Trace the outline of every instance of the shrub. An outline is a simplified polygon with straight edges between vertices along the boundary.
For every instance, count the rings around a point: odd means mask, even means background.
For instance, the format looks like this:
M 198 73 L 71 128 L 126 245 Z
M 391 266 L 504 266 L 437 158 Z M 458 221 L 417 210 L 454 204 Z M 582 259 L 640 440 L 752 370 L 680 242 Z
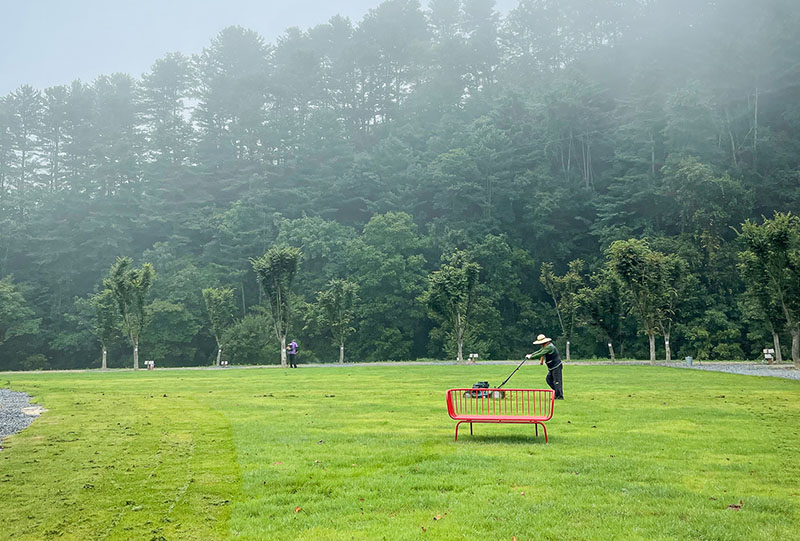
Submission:
M 46 356 L 42 354 L 35 354 L 29 356 L 25 358 L 22 362 L 23 369 L 27 371 L 34 370 L 47 370 L 51 368 L 50 364 Z
M 280 356 L 279 347 L 271 331 L 270 321 L 267 316 L 258 314 L 249 314 L 231 326 L 224 332 L 222 341 L 223 345 L 222 358 L 232 364 L 275 364 L 280 362 Z

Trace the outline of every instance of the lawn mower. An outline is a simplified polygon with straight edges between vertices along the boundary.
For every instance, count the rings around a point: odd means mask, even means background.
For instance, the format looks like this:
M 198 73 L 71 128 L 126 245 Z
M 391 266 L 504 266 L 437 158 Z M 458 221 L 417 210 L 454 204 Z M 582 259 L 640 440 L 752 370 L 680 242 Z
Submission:
M 501 389 L 528 359 L 524 359 L 515 369 L 498 387 L 491 391 L 488 390 L 490 386 L 489 382 L 485 381 L 478 382 L 472 386 L 472 390 L 464 392 L 464 397 L 486 398 L 503 399 L 506 394 L 498 389 Z

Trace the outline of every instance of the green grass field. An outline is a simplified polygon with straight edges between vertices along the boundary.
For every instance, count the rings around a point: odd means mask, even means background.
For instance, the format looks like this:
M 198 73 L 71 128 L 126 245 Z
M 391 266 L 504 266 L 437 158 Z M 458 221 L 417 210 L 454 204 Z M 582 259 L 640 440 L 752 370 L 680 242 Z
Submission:
M 2 374 L 0 386 L 28 392 L 49 411 L 23 432 L 7 439 L 0 455 L 0 538 L 21 539 L 513 539 L 800 539 L 800 382 L 647 366 L 565 366 L 565 401 L 556 403 L 554 418 L 548 423 L 549 445 L 525 425 L 475 425 L 475 437 L 462 429 L 458 443 L 453 443 L 454 422 L 447 416 L 444 397 L 446 388 L 468 386 L 478 380 L 503 381 L 512 365 L 474 366 L 367 366 L 148 371 L 96 373 Z M 536 365 L 518 371 L 511 383 L 517 387 L 543 388 L 545 371 Z

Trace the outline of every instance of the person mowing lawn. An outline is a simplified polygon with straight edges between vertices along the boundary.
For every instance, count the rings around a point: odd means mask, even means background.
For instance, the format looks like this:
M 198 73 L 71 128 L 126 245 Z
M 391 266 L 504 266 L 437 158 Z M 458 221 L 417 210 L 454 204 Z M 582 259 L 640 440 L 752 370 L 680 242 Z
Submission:
M 547 337 L 543 334 L 539 334 L 533 344 L 542 346 L 538 351 L 526 355 L 525 359 L 540 357 L 540 364 L 546 363 L 548 370 L 546 381 L 549 387 L 555 391 L 555 399 L 563 399 L 562 361 L 558 352 L 551 339 Z

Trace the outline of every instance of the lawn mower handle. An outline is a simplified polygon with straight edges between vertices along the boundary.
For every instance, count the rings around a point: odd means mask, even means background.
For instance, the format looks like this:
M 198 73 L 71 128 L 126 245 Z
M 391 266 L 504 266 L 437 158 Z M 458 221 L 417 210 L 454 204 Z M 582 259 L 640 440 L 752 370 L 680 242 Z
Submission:
M 528 359 L 523 359 L 522 361 L 508 377 L 497 387 L 496 388 L 498 389 L 503 387 L 510 379 Z

